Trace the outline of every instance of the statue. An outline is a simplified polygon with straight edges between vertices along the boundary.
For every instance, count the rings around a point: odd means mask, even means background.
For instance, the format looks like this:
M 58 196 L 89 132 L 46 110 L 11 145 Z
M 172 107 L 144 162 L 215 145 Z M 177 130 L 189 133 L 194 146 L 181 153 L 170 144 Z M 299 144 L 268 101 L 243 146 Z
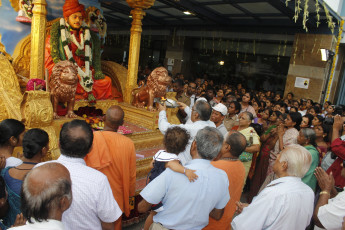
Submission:
M 52 98 L 54 115 L 54 119 L 58 119 L 57 111 L 58 103 L 63 101 L 63 103 L 67 102 L 67 113 L 65 117 L 70 118 L 76 118 L 77 116 L 73 111 L 74 106 L 75 102 L 75 95 L 78 83 L 77 68 L 72 62 L 68 61 L 61 61 L 56 64 L 53 68 L 51 77 L 49 82 L 49 86 Z
M 79 4 L 78 0 L 66 0 L 63 9 L 63 18 L 53 24 L 51 30 L 50 36 L 47 37 L 46 44 L 46 53 L 45 68 L 47 68 L 50 74 L 54 65 L 63 60 L 67 60 L 71 61 L 76 65 L 79 79 L 76 92 L 76 100 L 87 99 L 92 103 L 96 102 L 96 99 L 114 99 L 111 79 L 103 74 L 101 68 L 100 52 L 101 52 L 99 37 L 93 32 L 92 32 L 84 21 L 86 15 L 83 4 Z
M 168 71 L 163 67 L 159 67 L 155 69 L 154 69 L 151 73 L 147 79 L 146 85 L 143 86 L 139 88 L 133 89 L 132 94 L 134 96 L 132 104 L 133 105 L 140 108 L 144 108 L 146 106 L 149 111 L 156 111 L 153 107 L 154 98 L 158 98 L 165 97 L 167 88 L 171 83 L 172 80 L 170 76 L 168 76 Z M 136 93 L 134 92 L 137 91 Z

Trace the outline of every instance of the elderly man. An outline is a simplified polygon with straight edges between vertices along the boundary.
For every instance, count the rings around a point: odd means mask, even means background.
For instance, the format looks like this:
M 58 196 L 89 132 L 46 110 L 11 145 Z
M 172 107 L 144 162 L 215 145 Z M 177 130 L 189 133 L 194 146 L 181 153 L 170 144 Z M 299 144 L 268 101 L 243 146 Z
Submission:
M 202 100 L 198 100 L 194 105 L 192 109 L 191 118 L 192 124 L 184 124 L 178 125 L 185 129 L 189 132 L 192 141 L 193 140 L 197 132 L 204 127 L 209 126 L 215 127 L 214 123 L 210 122 L 209 121 L 212 110 L 210 104 L 207 102 Z M 164 135 L 166 131 L 172 125 L 167 121 L 166 110 L 166 106 L 158 103 L 159 113 L 159 119 L 158 123 L 159 129 Z M 179 154 L 180 161 L 184 165 L 192 159 L 190 153 L 191 142 L 187 146 L 185 151 Z
M 194 183 L 190 183 L 187 177 L 181 173 L 177 173 L 169 169 L 167 169 L 159 176 L 147 185 L 141 193 L 143 200 L 138 204 L 138 212 L 145 212 L 149 210 L 152 204 L 158 204 L 161 200 L 164 210 L 156 214 L 153 218 L 154 222 L 151 226 L 151 229 L 187 229 L 191 230 L 204 228 L 208 223 L 208 217 L 210 216 L 215 219 L 219 219 L 223 216 L 224 209 L 230 198 L 228 190 L 229 182 L 225 172 L 212 166 L 210 160 L 214 159 L 219 153 L 221 149 L 223 141 L 223 137 L 219 131 L 215 128 L 209 127 L 199 130 L 192 144 L 190 152 L 192 159 L 185 167 L 195 170 L 199 178 Z
M 114 198 L 107 178 L 104 174 L 85 165 L 84 157 L 90 152 L 93 141 L 93 132 L 89 125 L 84 121 L 80 120 L 74 120 L 63 125 L 60 134 L 60 140 L 59 140 L 61 155 L 56 162 L 64 165 L 70 172 L 72 182 L 73 200 L 71 207 L 63 214 L 62 221 L 66 229 L 90 230 L 89 228 L 103 230 L 114 230 L 115 222 L 122 214 L 122 212 Z
M 216 106 L 212 107 L 213 109 L 210 120 L 215 123 L 216 127 L 223 135 L 224 136 L 226 135 L 228 131 L 224 125 L 224 119 L 227 114 L 227 108 L 224 104 L 220 103 L 219 102 Z
M 120 134 L 116 133 L 118 129 L 124 122 L 124 112 L 120 106 L 111 106 L 107 111 L 104 120 L 105 125 L 103 131 L 94 132 L 93 148 L 90 153 L 86 155 L 85 160 L 87 165 L 98 170 L 106 175 L 108 179 L 115 199 L 123 212 L 129 217 L 130 212 L 130 205 L 129 198 L 135 195 L 136 173 L 136 157 L 134 144 L 131 139 Z M 115 222 L 115 229 L 121 229 L 121 217 Z
M 26 225 L 19 227 L 15 227 L 10 229 L 27 230 L 41 229 L 50 230 L 61 230 L 65 229 L 61 221 L 63 213 L 69 208 L 72 202 L 71 180 L 69 171 L 63 165 L 56 163 L 48 163 L 34 169 L 29 172 L 23 182 L 22 187 L 22 195 L 21 204 L 24 217 L 28 220 Z
M 341 229 L 344 216 L 345 216 L 345 191 L 338 193 L 334 186 L 334 180 L 333 175 L 328 175 L 322 168 L 318 167 L 315 171 L 315 175 L 318 181 L 321 190 L 319 198 L 314 211 L 313 217 L 315 225 L 316 225 L 314 229 Z M 345 178 L 345 169 L 343 164 L 343 167 L 341 171 L 341 176 Z
M 278 230 L 304 229 L 309 225 L 312 216 L 314 203 L 314 194 L 311 188 L 302 182 L 301 178 L 306 174 L 311 164 L 311 155 L 305 148 L 299 145 L 290 145 L 280 152 L 274 164 L 273 169 L 278 178 L 270 183 L 265 189 L 261 191 L 257 197 L 255 197 L 250 205 L 238 202 L 238 211 L 243 212 L 232 221 L 232 228 L 235 230 L 240 229 L 249 229 L 253 230 L 257 229 Z
M 209 218 L 209 224 L 203 229 L 208 230 L 229 230 L 231 221 L 236 209 L 236 202 L 240 200 L 244 183 L 245 173 L 245 169 L 243 165 L 239 159 L 239 157 L 246 147 L 246 140 L 244 136 L 240 133 L 236 131 L 230 131 L 226 136 L 224 140 L 219 160 L 210 162 L 215 167 L 221 169 L 225 171 L 228 177 L 229 183 L 229 192 L 231 199 L 227 204 L 224 210 L 224 214 L 220 220 L 216 220 L 212 218 Z

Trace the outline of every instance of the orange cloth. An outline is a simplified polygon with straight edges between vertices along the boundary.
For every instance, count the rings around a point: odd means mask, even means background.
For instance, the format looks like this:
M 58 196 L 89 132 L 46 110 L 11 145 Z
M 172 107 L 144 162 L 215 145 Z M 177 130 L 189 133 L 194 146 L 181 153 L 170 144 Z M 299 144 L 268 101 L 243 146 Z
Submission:
M 86 164 L 91 167 L 98 170 L 106 175 L 110 184 L 114 197 L 122 211 L 128 216 L 130 213 L 129 197 L 135 196 L 136 176 L 136 158 L 135 149 L 133 141 L 129 138 L 115 132 L 107 131 L 98 131 L 94 133 L 94 138 L 91 152 L 85 157 Z
M 225 205 L 224 213 L 221 219 L 218 221 L 212 218 L 209 218 L 209 224 L 203 229 L 212 230 L 210 229 L 216 230 L 220 230 L 224 229 L 229 230 L 231 229 L 230 225 L 234 214 L 236 210 L 236 202 L 240 200 L 244 183 L 245 169 L 241 161 L 234 161 L 220 160 L 218 161 L 212 161 L 211 164 L 215 167 L 221 169 L 225 171 L 228 177 L 229 183 L 229 189 L 230 199 L 226 206 Z
M 68 17 L 73 14 L 77 12 L 81 12 L 84 18 L 86 17 L 85 9 L 83 4 L 79 4 L 78 0 L 65 0 L 65 4 L 63 6 L 63 14 L 64 18 Z

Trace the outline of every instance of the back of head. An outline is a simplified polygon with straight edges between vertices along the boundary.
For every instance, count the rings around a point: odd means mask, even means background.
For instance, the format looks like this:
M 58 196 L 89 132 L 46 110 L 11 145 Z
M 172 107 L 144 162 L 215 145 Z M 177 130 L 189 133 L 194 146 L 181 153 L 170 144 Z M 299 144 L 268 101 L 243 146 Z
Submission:
M 178 154 L 182 152 L 186 149 L 186 147 L 189 142 L 190 136 L 188 132 L 184 129 L 178 126 L 173 126 L 167 130 L 164 137 L 163 142 L 167 152 L 171 153 Z
M 237 131 L 232 131 L 232 133 L 228 133 L 230 134 L 226 136 L 226 143 L 230 145 L 230 151 L 231 155 L 235 157 L 239 157 L 245 149 L 247 144 L 246 139 L 244 135 Z
M 13 119 L 4 119 L 0 124 L 0 146 L 3 146 L 7 144 L 9 140 L 12 136 L 18 139 L 20 134 L 24 132 L 25 130 L 25 125 L 21 122 L 17 120 Z
M 309 143 L 315 147 L 317 146 L 315 140 L 316 142 L 316 134 L 314 130 L 315 129 L 308 128 L 304 128 L 302 129 L 301 130 L 301 131 L 304 137 L 308 140 L 309 140 Z
M 21 192 L 21 209 L 24 216 L 30 223 L 32 218 L 37 221 L 41 221 L 51 219 L 55 214 L 57 209 L 61 209 L 60 205 L 61 205 L 60 201 L 65 197 L 71 202 L 72 200 L 71 181 L 69 171 L 62 165 L 58 163 L 48 163 L 31 170 L 24 179 Z
M 289 176 L 293 176 L 301 178 L 306 174 L 310 167 L 312 158 L 311 159 L 311 155 L 307 149 L 302 146 L 294 144 L 290 145 L 289 145 L 280 152 L 280 162 L 287 162 L 288 164 L 287 173 Z
M 31 129 L 25 133 L 23 140 L 23 153 L 25 158 L 29 159 L 33 158 L 36 154 L 40 153 L 42 149 L 43 148 L 47 146 L 49 142 L 49 137 L 47 133 L 43 130 L 39 129 Z
M 59 141 L 61 154 L 69 157 L 80 158 L 84 158 L 89 152 L 91 148 L 93 140 L 93 132 L 91 128 L 85 121 L 76 119 L 63 125 L 60 134 L 60 139 Z
M 290 112 L 289 114 L 292 120 L 292 121 L 296 123 L 294 127 L 298 130 L 300 130 L 300 126 L 302 119 L 302 115 L 298 112 Z
M 124 121 L 124 113 L 123 109 L 119 106 L 112 106 L 107 110 L 106 115 L 106 121 L 109 125 L 113 127 L 117 127 L 122 125 Z
M 208 102 L 201 100 L 200 100 L 195 103 L 195 110 L 199 115 L 200 120 L 204 121 L 208 121 L 210 118 L 212 112 L 212 108 Z
M 211 160 L 215 158 L 219 153 L 222 147 L 223 140 L 223 136 L 220 132 L 220 131 L 215 128 L 206 126 L 208 127 L 206 127 L 198 131 L 196 136 L 195 139 L 198 153 L 201 158 Z

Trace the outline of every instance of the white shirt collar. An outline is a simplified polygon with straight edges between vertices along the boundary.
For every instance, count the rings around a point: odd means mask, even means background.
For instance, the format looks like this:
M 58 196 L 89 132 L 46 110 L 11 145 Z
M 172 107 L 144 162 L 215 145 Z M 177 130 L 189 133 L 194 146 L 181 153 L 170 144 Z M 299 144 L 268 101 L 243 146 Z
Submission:
M 79 158 L 69 157 L 61 154 L 59 158 L 57 159 L 60 161 L 62 161 L 74 163 L 79 163 L 85 165 L 86 165 L 86 164 L 83 158 Z

